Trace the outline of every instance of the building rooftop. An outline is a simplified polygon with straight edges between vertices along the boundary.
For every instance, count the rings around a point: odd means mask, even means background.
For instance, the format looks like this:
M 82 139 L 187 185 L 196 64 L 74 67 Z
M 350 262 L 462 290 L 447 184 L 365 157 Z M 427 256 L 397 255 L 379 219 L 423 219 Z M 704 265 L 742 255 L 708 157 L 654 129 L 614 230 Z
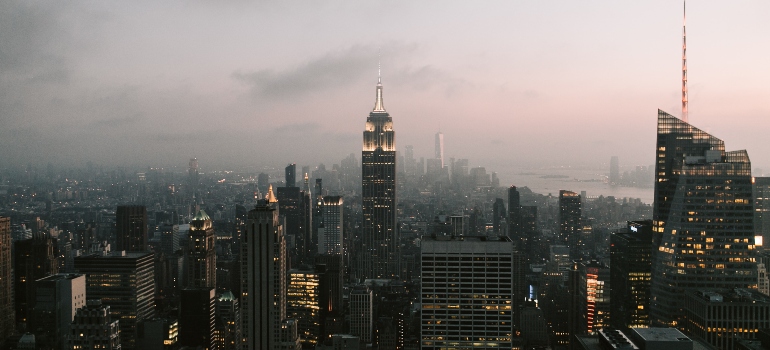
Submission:
M 452 241 L 459 242 L 463 241 L 472 242 L 513 242 L 510 238 L 506 236 L 448 236 L 450 235 L 428 236 L 427 235 L 422 237 L 422 242 L 435 241 Z
M 80 274 L 72 273 L 71 273 L 58 273 L 60 274 L 56 274 L 41 278 L 36 281 L 37 282 L 50 281 L 67 280 L 71 280 L 85 275 Z
M 698 298 L 710 302 L 741 303 L 739 302 L 748 303 L 759 303 L 766 304 L 770 303 L 770 297 L 756 290 L 743 288 L 736 288 L 732 290 L 707 290 L 705 289 L 692 292 L 687 292 Z
M 678 341 L 687 341 L 692 342 L 692 340 L 676 328 L 659 328 L 656 327 L 652 328 L 635 328 L 630 331 L 634 332 L 642 341 L 646 342 Z

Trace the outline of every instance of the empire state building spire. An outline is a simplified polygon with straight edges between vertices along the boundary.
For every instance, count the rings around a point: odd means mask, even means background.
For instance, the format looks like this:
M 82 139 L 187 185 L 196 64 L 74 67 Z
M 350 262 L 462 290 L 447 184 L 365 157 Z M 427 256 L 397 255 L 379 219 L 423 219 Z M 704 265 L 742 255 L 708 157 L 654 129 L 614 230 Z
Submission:
M 382 91 L 383 88 L 381 82 L 381 70 L 379 64 L 378 65 L 378 82 L 376 88 L 376 100 L 374 108 L 372 112 L 377 113 L 386 113 L 383 102 Z

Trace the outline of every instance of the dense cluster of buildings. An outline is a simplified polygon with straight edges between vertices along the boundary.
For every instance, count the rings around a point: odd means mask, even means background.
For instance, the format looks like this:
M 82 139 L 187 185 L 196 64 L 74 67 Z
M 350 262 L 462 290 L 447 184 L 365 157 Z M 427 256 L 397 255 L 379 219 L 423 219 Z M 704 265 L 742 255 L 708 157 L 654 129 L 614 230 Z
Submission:
M 284 181 L 270 181 L 268 174 L 201 173 L 195 158 L 181 180 L 155 167 L 130 177 L 91 168 L 83 174 L 64 177 L 30 170 L 4 176 L 0 194 L 0 338 L 6 349 L 384 349 L 733 349 L 760 341 L 770 325 L 770 283 L 766 272 L 770 257 L 762 248 L 763 238 L 770 239 L 770 179 L 753 177 L 747 151 L 726 151 L 724 141 L 659 110 L 655 171 L 655 200 L 652 207 L 637 200 L 597 197 L 562 189 L 557 195 L 534 194 L 525 187 L 500 187 L 495 173 L 487 174 L 484 168 L 469 168 L 467 159 L 444 161 L 444 134 L 437 133 L 435 157 L 417 161 L 409 145 L 403 157 L 397 155 L 393 119 L 384 108 L 382 83 L 377 82 L 375 105 L 366 121 L 360 167 L 352 155 L 331 169 L 303 167 L 298 182 L 296 163 L 283 168 Z M 619 181 L 617 159 L 611 160 L 610 181 Z

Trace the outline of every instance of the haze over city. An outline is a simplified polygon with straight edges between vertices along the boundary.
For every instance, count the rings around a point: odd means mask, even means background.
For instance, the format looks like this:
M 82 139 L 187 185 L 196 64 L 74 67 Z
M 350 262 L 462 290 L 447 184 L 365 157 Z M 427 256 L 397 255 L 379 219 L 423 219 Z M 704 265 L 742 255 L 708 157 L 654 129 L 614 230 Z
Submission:
M 139 1 L 131 3 L 10 1 L 0 4 L 0 148 L 0 163 L 8 166 L 37 165 L 83 166 L 88 160 L 103 166 L 185 166 L 187 158 L 198 157 L 206 169 L 295 162 L 301 164 L 333 163 L 349 154 L 361 152 L 361 129 L 373 104 L 378 64 L 381 60 L 385 102 L 399 132 L 397 151 L 414 144 L 415 156 L 431 155 L 434 132 L 444 132 L 447 157 L 470 158 L 473 166 L 486 166 L 503 174 L 529 167 L 561 165 L 605 168 L 611 155 L 619 155 L 622 166 L 653 164 L 656 108 L 679 116 L 682 6 L 676 1 L 614 2 L 498 2 L 481 5 L 470 2 L 284 2 L 277 4 Z M 748 149 L 756 168 L 767 167 L 770 143 L 766 142 L 770 70 L 767 65 L 770 3 L 763 1 L 700 1 L 690 3 L 687 16 L 690 102 L 690 121 L 726 140 L 728 149 Z

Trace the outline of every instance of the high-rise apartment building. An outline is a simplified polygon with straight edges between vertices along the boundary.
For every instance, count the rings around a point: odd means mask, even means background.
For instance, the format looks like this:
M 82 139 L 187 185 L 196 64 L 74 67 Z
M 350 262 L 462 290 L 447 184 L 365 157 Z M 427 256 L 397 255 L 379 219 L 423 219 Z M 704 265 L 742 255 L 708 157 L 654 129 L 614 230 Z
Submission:
M 756 266 L 755 259 L 751 165 L 747 152 L 743 150 L 726 152 L 723 141 L 659 109 L 657 131 L 655 197 L 653 211 L 653 224 L 654 246 L 653 252 L 650 317 L 653 325 L 678 326 L 682 312 L 681 296 L 684 292 L 705 288 L 733 289 L 753 286 L 756 282 Z
M 148 251 L 148 244 L 147 227 L 148 223 L 146 207 L 139 205 L 122 205 L 117 207 L 116 216 L 116 242 L 115 251 Z
M 255 208 L 248 213 L 246 233 L 243 238 L 241 246 L 241 326 L 241 346 L 242 350 L 259 349 L 272 349 L 278 347 L 281 321 L 286 318 L 286 242 L 279 218 L 278 204 L 270 186 L 266 200 L 260 200 Z
M 466 236 L 462 237 L 440 236 L 433 237 L 424 236 L 421 245 L 422 263 L 421 278 L 421 345 L 423 349 L 459 348 L 512 349 L 513 314 L 512 310 L 513 286 L 513 245 L 509 237 Z
M 375 106 L 367 119 L 363 139 L 362 164 L 362 208 L 363 216 L 362 245 L 359 251 L 360 263 L 358 274 L 359 278 L 389 278 L 396 277 L 400 271 L 399 258 L 399 239 L 396 223 L 396 153 L 395 136 L 392 119 L 386 111 L 383 104 L 382 85 L 378 78 Z
M 212 220 L 203 210 L 199 210 L 190 223 L 189 238 L 185 256 L 185 282 L 187 287 L 194 288 L 216 288 L 216 255 L 215 246 L 216 240 Z
M 340 196 L 324 196 L 322 208 L 322 225 L 319 229 L 318 242 L 318 254 L 343 254 L 343 230 L 344 224 L 343 207 L 344 199 Z
M 4 340 L 13 334 L 14 330 L 14 313 L 12 287 L 12 263 L 11 248 L 12 240 L 11 235 L 10 218 L 6 217 L 0 217 L 0 339 Z
M 627 227 L 620 231 L 612 233 L 611 238 L 610 253 L 611 283 L 610 287 L 611 303 L 610 312 L 612 316 L 610 320 L 613 327 L 619 329 L 649 327 L 649 312 L 652 241 L 652 220 L 628 222 Z
M 113 321 L 118 319 L 120 326 L 121 345 L 123 349 L 135 349 L 136 332 L 137 324 L 155 316 L 154 296 L 155 296 L 153 253 L 149 252 L 133 252 L 117 251 L 107 255 L 93 254 L 74 258 L 75 270 L 86 276 L 86 296 L 90 299 L 101 299 L 104 305 L 109 306 Z
M 581 217 L 582 213 L 581 196 L 575 192 L 564 190 L 560 190 L 559 195 L 559 242 L 568 246 L 570 251 L 570 256 L 573 260 L 581 258 L 584 242 L 582 242 L 582 230 Z

